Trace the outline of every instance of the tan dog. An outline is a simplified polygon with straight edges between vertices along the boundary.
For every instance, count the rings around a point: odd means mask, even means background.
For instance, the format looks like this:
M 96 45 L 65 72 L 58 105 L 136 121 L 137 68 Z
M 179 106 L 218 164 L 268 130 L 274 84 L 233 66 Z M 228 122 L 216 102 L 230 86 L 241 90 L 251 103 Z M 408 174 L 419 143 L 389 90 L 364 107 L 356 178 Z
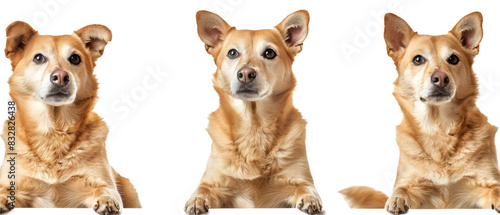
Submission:
M 23 22 L 13 22 L 7 29 L 7 41 L 5 53 L 12 63 L 13 73 L 9 80 L 10 88 L 10 95 L 17 105 L 17 112 L 15 116 L 15 124 L 17 161 L 15 207 L 92 207 L 98 214 L 109 214 L 118 213 L 124 207 L 141 207 L 137 194 L 129 180 L 117 174 L 108 163 L 105 146 L 108 129 L 106 125 L 96 113 L 92 112 L 97 96 L 97 81 L 93 73 L 95 62 L 103 53 L 105 45 L 111 40 L 111 32 L 107 27 L 100 25 L 89 25 L 69 35 L 57 36 L 40 35 L 30 26 Z M 6 205 L 9 183 L 6 175 L 9 169 L 8 159 L 11 155 L 6 155 L 0 174 L 0 211 L 9 211 L 12 205 Z M 2 135 L 7 147 L 8 136 L 7 121 Z
M 296 82 L 291 68 L 296 54 L 300 52 L 308 31 L 309 15 L 307 11 L 298 11 L 289 15 L 273 29 L 253 31 L 247 30 L 237 30 L 215 14 L 200 10 L 197 14 L 198 33 L 205 46 L 207 52 L 213 56 L 217 69 L 214 75 L 214 87 L 220 98 L 220 107 L 209 116 L 208 131 L 213 141 L 212 150 L 205 173 L 198 188 L 186 204 L 185 211 L 189 214 L 197 214 L 205 212 L 210 208 L 256 207 L 260 208 L 295 207 L 309 213 L 322 211 L 322 203 L 313 183 L 308 164 L 305 145 L 305 121 L 293 106 L 292 95 Z
M 393 14 L 385 14 L 385 38 L 388 54 L 394 60 L 398 73 L 398 78 L 395 82 L 394 94 L 405 117 L 397 128 L 397 141 L 400 151 L 400 157 L 397 177 L 392 196 L 385 202 L 387 198 L 380 193 L 375 193 L 371 188 L 361 187 L 350 188 L 342 191 L 350 202 L 352 207 L 364 207 L 368 203 L 382 207 L 392 213 L 404 213 L 410 208 L 494 208 L 500 212 L 500 172 L 498 168 L 494 139 L 497 128 L 489 124 L 486 117 L 478 109 L 475 104 L 478 93 L 478 85 L 472 69 L 473 60 L 479 51 L 479 44 L 482 38 L 482 16 L 478 11 L 463 17 L 448 34 L 437 36 L 420 35 L 413 31 L 405 21 Z

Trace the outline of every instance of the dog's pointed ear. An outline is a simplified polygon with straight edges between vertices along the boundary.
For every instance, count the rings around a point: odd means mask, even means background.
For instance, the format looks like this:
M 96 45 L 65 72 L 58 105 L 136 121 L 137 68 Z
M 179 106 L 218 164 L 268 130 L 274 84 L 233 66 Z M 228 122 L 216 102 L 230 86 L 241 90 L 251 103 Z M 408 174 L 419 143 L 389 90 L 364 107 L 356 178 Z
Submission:
M 93 24 L 94 25 L 89 25 L 82 28 L 74 32 L 81 39 L 85 46 L 89 51 L 93 60 L 95 61 L 103 55 L 104 49 L 108 42 L 112 40 L 112 33 L 109 28 L 103 25 Z
M 202 10 L 197 12 L 196 17 L 197 24 L 198 34 L 200 38 L 205 44 L 206 51 L 214 57 L 220 48 L 221 43 L 226 37 L 229 32 L 233 27 L 226 23 L 221 17 L 214 13 L 207 11 Z
M 416 34 L 406 22 L 401 18 L 396 15 L 391 13 L 387 13 L 384 18 L 385 25 L 384 34 L 384 38 L 386 43 L 387 49 L 387 54 L 394 59 L 395 59 L 402 54 L 408 45 L 412 37 Z
M 23 51 L 25 46 L 32 37 L 34 35 L 38 33 L 28 24 L 24 22 L 20 21 L 16 21 L 9 25 L 6 30 L 7 42 L 6 41 L 5 53 L 6 57 L 10 59 L 13 64 L 19 60 L 18 57 L 23 55 L 19 54 Z
M 306 10 L 299 10 L 289 15 L 280 23 L 275 27 L 280 33 L 287 46 L 293 50 L 295 54 L 299 53 L 302 49 L 303 42 L 306 38 L 308 34 L 309 14 Z
M 483 20 L 481 12 L 474 12 L 467 15 L 462 18 L 454 27 L 450 32 L 452 34 L 461 42 L 462 46 L 469 50 L 471 50 L 474 55 L 477 55 L 479 52 L 479 45 L 482 39 L 483 34 L 482 23 Z

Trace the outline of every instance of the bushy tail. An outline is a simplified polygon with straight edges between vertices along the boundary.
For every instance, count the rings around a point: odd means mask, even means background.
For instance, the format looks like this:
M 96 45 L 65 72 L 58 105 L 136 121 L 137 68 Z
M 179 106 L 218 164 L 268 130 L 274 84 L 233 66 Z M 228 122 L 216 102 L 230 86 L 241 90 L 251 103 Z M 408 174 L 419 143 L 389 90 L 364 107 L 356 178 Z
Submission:
M 339 193 L 343 194 L 347 202 L 351 208 L 384 208 L 387 200 L 388 196 L 381 192 L 366 186 L 353 186 L 339 191 Z
M 141 208 L 141 205 L 139 200 L 138 195 L 134 187 L 128 178 L 123 177 L 117 173 L 116 174 L 116 181 L 119 193 L 120 193 L 123 202 L 124 208 Z

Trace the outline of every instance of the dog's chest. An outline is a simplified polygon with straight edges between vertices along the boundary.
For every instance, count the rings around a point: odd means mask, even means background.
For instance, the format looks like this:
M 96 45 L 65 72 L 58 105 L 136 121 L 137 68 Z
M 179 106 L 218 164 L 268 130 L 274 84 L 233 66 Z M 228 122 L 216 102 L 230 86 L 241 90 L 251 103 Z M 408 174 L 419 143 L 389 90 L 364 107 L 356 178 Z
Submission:
M 57 144 L 50 139 L 33 145 L 39 145 L 35 148 L 33 147 L 29 150 L 23 150 L 19 152 L 20 169 L 22 174 L 47 183 L 52 184 L 63 182 L 72 176 L 75 169 L 75 160 L 78 160 L 78 150 L 73 150 L 69 147 L 70 143 L 63 142 L 59 144 Z
M 276 145 L 276 139 L 274 134 L 271 129 L 265 128 L 249 128 L 244 130 L 244 132 L 240 132 L 240 134 L 235 140 L 235 142 L 238 147 L 238 151 L 241 157 L 248 163 L 252 163 L 257 166 L 263 171 L 269 170 L 271 165 L 274 160 L 269 154 L 272 148 L 272 147 Z
M 444 136 L 442 137 L 436 137 L 429 140 L 426 144 L 427 146 L 425 151 L 427 155 L 425 159 L 423 159 L 425 165 L 421 165 L 427 174 L 427 178 L 431 179 L 434 183 L 443 185 L 455 182 L 462 179 L 464 176 L 469 175 L 471 171 L 474 167 L 472 162 L 469 160 L 477 150 L 472 141 L 463 141 L 451 136 Z
M 22 174 L 38 180 L 44 181 L 46 183 L 52 184 L 61 183 L 65 181 L 73 175 L 74 169 L 72 163 L 65 158 L 60 158 L 62 159 L 58 159 L 51 161 L 41 161 L 43 162 L 37 161 L 35 162 L 31 161 L 25 162 L 21 162 L 22 166 L 21 168 L 26 168 L 21 171 Z M 20 160 L 24 158 L 26 157 L 20 157 Z

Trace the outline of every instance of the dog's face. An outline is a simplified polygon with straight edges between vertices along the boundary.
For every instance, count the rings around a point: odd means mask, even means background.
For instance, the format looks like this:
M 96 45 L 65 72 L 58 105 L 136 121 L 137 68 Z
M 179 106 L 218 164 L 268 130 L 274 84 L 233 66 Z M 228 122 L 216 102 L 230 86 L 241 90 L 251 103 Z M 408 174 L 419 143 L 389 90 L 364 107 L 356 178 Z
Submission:
M 448 34 L 436 36 L 420 35 L 413 31 L 405 21 L 393 14 L 386 14 L 385 19 L 385 30 L 384 34 L 387 47 L 388 55 L 392 57 L 397 68 L 399 76 L 396 85 L 405 96 L 411 97 L 418 101 L 432 105 L 439 105 L 453 100 L 454 98 L 461 99 L 477 94 L 477 88 L 476 79 L 472 69 L 473 58 L 479 52 L 479 44 L 482 38 L 482 17 L 480 13 L 476 12 L 468 15 L 461 19 L 456 25 Z
M 11 89 L 11 94 L 22 95 L 52 106 L 59 106 L 69 104 L 82 99 L 86 99 L 95 95 L 97 90 L 97 82 L 93 74 L 93 69 L 95 65 L 95 61 L 102 55 L 105 45 L 111 40 L 111 31 L 103 25 L 90 25 L 81 29 L 70 35 L 54 36 L 40 35 L 30 26 L 23 22 L 14 22 L 7 29 L 7 43 L 5 51 L 7 57 L 12 61 L 13 73 L 9 81 Z
M 289 15 L 279 24 L 273 29 L 259 30 L 255 31 L 247 30 L 237 30 L 233 27 L 229 26 L 224 20 L 217 15 L 206 11 L 197 12 L 198 33 L 201 39 L 205 44 L 207 52 L 212 55 L 217 66 L 217 71 L 215 74 L 215 84 L 236 98 L 247 101 L 255 101 L 263 99 L 272 94 L 278 94 L 293 87 L 295 83 L 291 68 L 295 55 L 301 51 L 303 42 L 307 36 L 309 16 L 307 11 L 298 11 Z

